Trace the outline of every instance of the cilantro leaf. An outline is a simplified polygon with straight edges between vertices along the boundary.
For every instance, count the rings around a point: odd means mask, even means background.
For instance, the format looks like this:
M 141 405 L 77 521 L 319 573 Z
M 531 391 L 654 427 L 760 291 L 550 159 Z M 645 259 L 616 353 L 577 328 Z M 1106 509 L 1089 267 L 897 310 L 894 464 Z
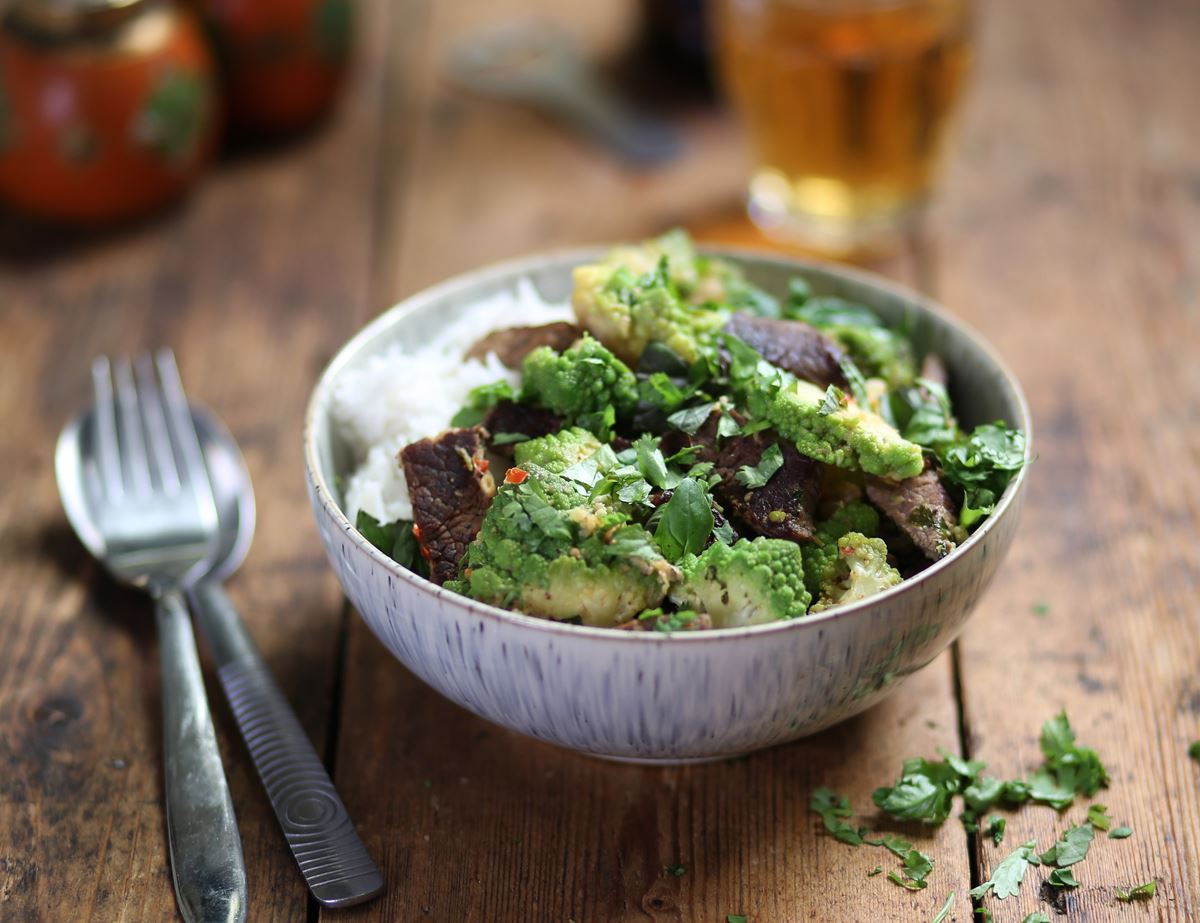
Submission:
M 732 414 L 726 413 L 722 413 L 718 419 L 717 424 L 717 434 L 718 438 L 725 438 L 735 436 L 741 434 L 741 428 L 737 421 Z
M 835 385 L 831 384 L 827 387 L 823 400 L 817 409 L 818 416 L 827 416 L 845 408 L 848 403 L 845 393 Z
M 883 847 L 887 849 L 899 858 L 903 860 L 909 851 L 913 848 L 911 843 L 894 834 L 887 833 L 875 839 L 864 838 L 863 842 L 868 845 Z
M 666 420 L 672 427 L 690 435 L 695 434 L 708 418 L 714 406 L 710 403 L 706 403 L 680 410 L 669 415 Z
M 1035 861 L 1034 850 L 1036 846 L 1036 841 L 1029 841 L 1019 847 L 1000 862 L 989 879 L 969 892 L 972 898 L 980 899 L 992 891 L 999 900 L 1003 900 L 1018 893 L 1021 882 L 1030 863 Z
M 744 465 L 739 468 L 735 475 L 737 483 L 749 489 L 756 489 L 765 486 L 784 464 L 782 450 L 778 443 L 772 443 L 762 454 L 756 465 Z
M 1022 921 L 1022 923 L 1051 923 L 1050 918 L 1042 912 L 1039 911 L 1028 914 Z
M 1006 826 L 1006 819 L 997 815 L 993 815 L 988 820 L 987 827 L 984 834 L 992 837 L 994 845 L 998 847 L 1002 843 Z
M 953 797 L 974 777 L 964 774 L 983 769 L 981 764 L 955 759 L 955 764 L 948 761 L 935 762 L 921 758 L 905 760 L 900 780 L 893 786 L 880 788 L 873 793 L 873 801 L 878 807 L 896 819 L 908 821 L 917 820 L 931 824 L 941 824 L 949 815 Z
M 867 877 L 874 877 L 882 873 L 882 866 L 877 866 L 867 873 Z
M 666 462 L 658 445 L 658 439 L 648 434 L 643 434 L 634 444 L 637 454 L 637 463 L 639 471 L 648 482 L 661 489 L 672 489 L 679 483 L 679 477 L 668 470 Z
M 1047 881 L 1053 887 L 1071 889 L 1078 887 L 1079 883 L 1074 877 L 1072 872 L 1068 869 L 1056 868 L 1051 872 Z
M 948 446 L 940 445 L 936 449 L 944 477 L 963 491 L 964 498 L 961 506 L 960 523 L 967 528 L 992 513 L 999 498 L 1014 475 L 1023 467 L 1026 442 L 1025 433 L 1008 427 L 1001 421 L 976 427 L 968 436 Z
M 1200 762 L 1200 740 L 1197 740 L 1190 745 L 1187 752 L 1192 759 Z
M 1103 804 L 1098 803 L 1089 806 L 1087 814 L 1087 822 L 1094 828 L 1105 831 L 1109 830 L 1111 823 L 1111 819 L 1107 812 L 1107 807 Z
M 957 892 L 951 891 L 942 907 L 932 920 L 931 923 L 944 923 L 952 908 Z
M 684 477 L 675 488 L 671 497 L 663 507 L 654 535 L 663 555 L 673 562 L 678 562 L 686 553 L 697 554 L 702 551 L 714 527 L 714 519 L 710 497 L 704 487 L 696 479 Z
M 1108 786 L 1110 779 L 1107 771 L 1094 750 L 1077 746 L 1075 733 L 1064 710 L 1043 724 L 1040 743 L 1045 759 L 1044 768 L 1031 779 L 1031 798 L 1051 804 L 1060 809 L 1071 803 L 1075 794 L 1080 793 L 1090 797 L 1100 789 Z
M 428 576 L 429 570 L 414 533 L 414 523 L 408 520 L 399 520 L 386 524 L 381 523 L 365 511 L 360 510 L 357 515 L 355 525 L 357 530 L 374 546 L 397 563 L 422 576 Z
M 922 890 L 927 887 L 927 883 L 923 880 L 915 880 L 904 878 L 894 870 L 888 872 L 887 878 L 894 883 L 911 891 L 917 891 Z
M 839 361 L 839 365 L 846 379 L 855 401 L 862 407 L 868 407 L 870 403 L 865 377 L 849 355 L 844 354 Z
M 865 828 L 855 828 L 841 820 L 853 814 L 847 797 L 839 795 L 826 787 L 818 787 L 810 796 L 809 809 L 820 815 L 827 830 L 839 841 L 856 846 L 864 843 Z
M 1032 604 L 1030 608 L 1033 614 L 1040 616 L 1048 615 L 1051 607 L 1047 602 L 1039 601 Z
M 1111 830 L 1108 834 L 1108 838 L 1116 840 L 1127 838 L 1133 834 L 1133 830 L 1127 826 L 1121 826 Z
M 1086 824 L 1079 826 L 1073 826 L 1067 830 L 1059 840 L 1039 857 L 1044 864 L 1066 868 L 1081 861 L 1086 857 L 1094 836 L 1094 831 L 1090 824 Z
M 747 923 L 747 918 L 745 915 L 737 914 L 728 914 L 726 917 L 726 923 Z
M 680 877 L 686 874 L 687 868 L 681 864 L 677 864 L 667 867 L 666 871 L 670 874 L 676 877 Z
M 1151 881 L 1138 885 L 1127 891 L 1120 888 L 1116 889 L 1116 900 L 1128 903 L 1135 900 L 1147 900 L 1156 894 L 1156 881 L 1152 880 Z

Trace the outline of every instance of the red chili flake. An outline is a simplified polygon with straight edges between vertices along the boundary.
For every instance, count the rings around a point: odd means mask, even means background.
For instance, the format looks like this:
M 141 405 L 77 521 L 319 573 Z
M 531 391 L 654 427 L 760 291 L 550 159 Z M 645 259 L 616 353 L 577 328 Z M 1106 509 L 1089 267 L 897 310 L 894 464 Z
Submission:
M 474 466 L 478 475 L 483 475 L 488 471 L 490 462 L 485 458 L 474 458 Z
M 528 477 L 528 473 L 520 468 L 514 467 L 508 469 L 505 476 L 505 483 L 512 484 L 522 484 Z
M 419 541 L 422 536 L 420 526 L 414 523 L 412 528 L 413 536 Z

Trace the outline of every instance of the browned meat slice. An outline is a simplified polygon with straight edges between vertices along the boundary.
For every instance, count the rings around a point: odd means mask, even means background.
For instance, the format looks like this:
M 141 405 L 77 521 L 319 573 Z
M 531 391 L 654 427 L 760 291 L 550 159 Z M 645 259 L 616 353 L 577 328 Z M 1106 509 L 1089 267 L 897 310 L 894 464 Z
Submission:
M 920 369 L 920 377 L 946 388 L 948 384 L 948 370 L 939 356 L 933 353 L 929 353 L 923 358 Z
M 520 368 L 526 355 L 541 346 L 549 346 L 559 352 L 564 351 L 583 334 L 581 328 L 566 322 L 557 322 L 538 326 L 520 326 L 493 331 L 476 342 L 466 353 L 467 358 L 483 359 L 489 352 L 494 352 L 503 364 L 514 369 Z
M 414 532 L 422 552 L 430 564 L 431 577 L 438 585 L 456 576 L 461 557 L 478 532 L 496 489 L 484 455 L 484 430 L 477 428 L 448 430 L 436 437 L 423 439 L 402 448 L 400 456 L 413 508 Z
M 756 534 L 799 541 L 812 540 L 815 528 L 814 513 L 821 490 L 824 465 L 799 453 L 792 444 L 767 431 L 746 435 L 733 435 L 717 440 L 717 427 L 721 412 L 713 412 L 692 438 L 692 444 L 702 447 L 699 460 L 713 462 L 720 479 L 713 492 L 726 511 Z M 738 482 L 737 475 L 742 466 L 757 466 L 767 448 L 776 443 L 781 447 L 783 464 L 763 487 L 751 489 Z M 730 411 L 739 424 L 743 421 L 735 412 Z
M 504 457 L 512 457 L 514 442 L 508 437 L 512 434 L 520 434 L 530 439 L 558 432 L 563 426 L 563 419 L 552 412 L 526 404 L 505 400 L 499 402 L 488 411 L 482 424 L 487 432 L 491 450 Z M 495 440 L 502 435 L 506 436 L 500 443 Z
M 722 441 L 716 460 L 716 471 L 722 479 L 715 489 L 718 498 L 730 513 L 760 535 L 797 541 L 811 541 L 815 530 L 814 513 L 820 492 L 823 469 L 821 463 L 799 453 L 794 446 L 784 440 L 778 440 L 783 455 L 783 465 L 764 486 L 752 490 L 737 482 L 737 473 L 743 465 L 756 466 L 763 454 L 777 439 L 771 433 L 763 432 L 747 436 L 731 436 Z
M 843 388 L 847 387 L 847 381 L 841 367 L 842 352 L 832 340 L 802 321 L 769 319 L 738 311 L 727 324 L 723 330 L 740 338 L 771 363 L 792 373 L 801 379 L 826 388 L 831 383 Z
M 868 497 L 913 543 L 928 558 L 936 560 L 948 554 L 965 535 L 958 523 L 956 504 L 933 468 L 927 467 L 920 475 L 898 482 L 893 482 L 867 475 L 866 490 Z

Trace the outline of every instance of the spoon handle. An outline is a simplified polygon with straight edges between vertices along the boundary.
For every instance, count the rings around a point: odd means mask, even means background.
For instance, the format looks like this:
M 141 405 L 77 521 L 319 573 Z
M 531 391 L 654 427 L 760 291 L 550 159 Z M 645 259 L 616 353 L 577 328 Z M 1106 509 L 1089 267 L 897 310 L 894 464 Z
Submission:
M 209 710 L 194 635 L 183 596 L 178 590 L 167 590 L 156 599 L 156 618 L 160 641 L 165 770 L 166 809 L 172 873 L 181 915 L 187 923 L 240 923 L 245 920 L 247 900 L 246 874 L 239 832 Z
M 248 749 L 291 850 L 314 897 L 325 906 L 342 907 L 366 901 L 382 891 L 383 877 L 365 849 L 325 768 L 257 650 L 231 600 L 217 581 L 205 580 L 192 590 L 193 609 L 218 667 L 218 675 Z

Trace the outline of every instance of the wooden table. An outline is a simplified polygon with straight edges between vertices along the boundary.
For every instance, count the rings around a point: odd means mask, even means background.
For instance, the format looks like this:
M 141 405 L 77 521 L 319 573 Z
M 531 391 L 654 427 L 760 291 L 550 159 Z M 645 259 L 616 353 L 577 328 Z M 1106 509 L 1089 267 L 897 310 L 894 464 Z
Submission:
M 1034 408 L 1037 455 L 1019 540 L 960 642 L 881 707 L 817 737 L 731 763 L 674 770 L 625 769 L 537 744 L 483 722 L 430 692 L 393 660 L 343 601 L 311 525 L 300 460 L 301 410 L 321 366 L 354 329 L 398 298 L 465 268 L 544 247 L 642 237 L 680 222 L 708 238 L 747 240 L 737 205 L 746 159 L 730 123 L 698 107 L 682 112 L 688 153 L 667 168 L 633 174 L 532 113 L 455 94 L 437 74 L 441 54 L 454 37 L 529 4 L 508 0 L 363 0 L 361 64 L 347 101 L 330 129 L 289 149 L 232 158 L 186 207 L 156 223 L 115 236 L 65 242 L 5 225 L 0 283 L 0 471 L 0 919 L 10 922 L 176 920 L 163 828 L 156 649 L 145 601 L 109 583 L 71 537 L 60 511 L 50 464 L 57 430 L 89 396 L 89 358 L 162 343 L 175 346 L 190 390 L 225 418 L 243 445 L 256 484 L 261 518 L 253 551 L 230 591 L 329 767 L 389 885 L 381 900 L 348 913 L 318 913 L 291 861 L 223 702 L 214 705 L 250 870 L 252 921 L 677 921 L 928 920 L 954 890 L 953 921 L 973 920 L 968 893 L 1014 845 L 1035 838 L 1043 849 L 1082 809 L 1009 811 L 1005 846 L 968 838 L 959 823 L 904 831 L 937 860 L 928 890 L 913 895 L 867 873 L 882 856 L 832 841 L 805 805 L 817 784 L 849 794 L 862 815 L 905 757 L 945 749 L 983 759 L 1007 777 L 1035 767 L 1039 724 L 1062 707 L 1113 772 L 1104 800 L 1133 838 L 1098 841 L 1057 908 L 1070 920 L 1191 920 L 1200 917 L 1200 766 L 1185 751 L 1200 734 L 1200 438 L 1200 5 L 1186 0 L 1011 0 L 982 4 L 979 64 L 961 135 L 922 238 L 884 270 L 934 293 L 993 342 L 1019 373 Z M 632 22 L 626 5 L 540 2 L 604 51 L 620 45 Z M 1001 922 L 1050 911 L 1035 868 L 1018 898 L 990 905 Z M 1159 894 L 1142 907 L 1115 903 L 1115 889 L 1155 879 Z

